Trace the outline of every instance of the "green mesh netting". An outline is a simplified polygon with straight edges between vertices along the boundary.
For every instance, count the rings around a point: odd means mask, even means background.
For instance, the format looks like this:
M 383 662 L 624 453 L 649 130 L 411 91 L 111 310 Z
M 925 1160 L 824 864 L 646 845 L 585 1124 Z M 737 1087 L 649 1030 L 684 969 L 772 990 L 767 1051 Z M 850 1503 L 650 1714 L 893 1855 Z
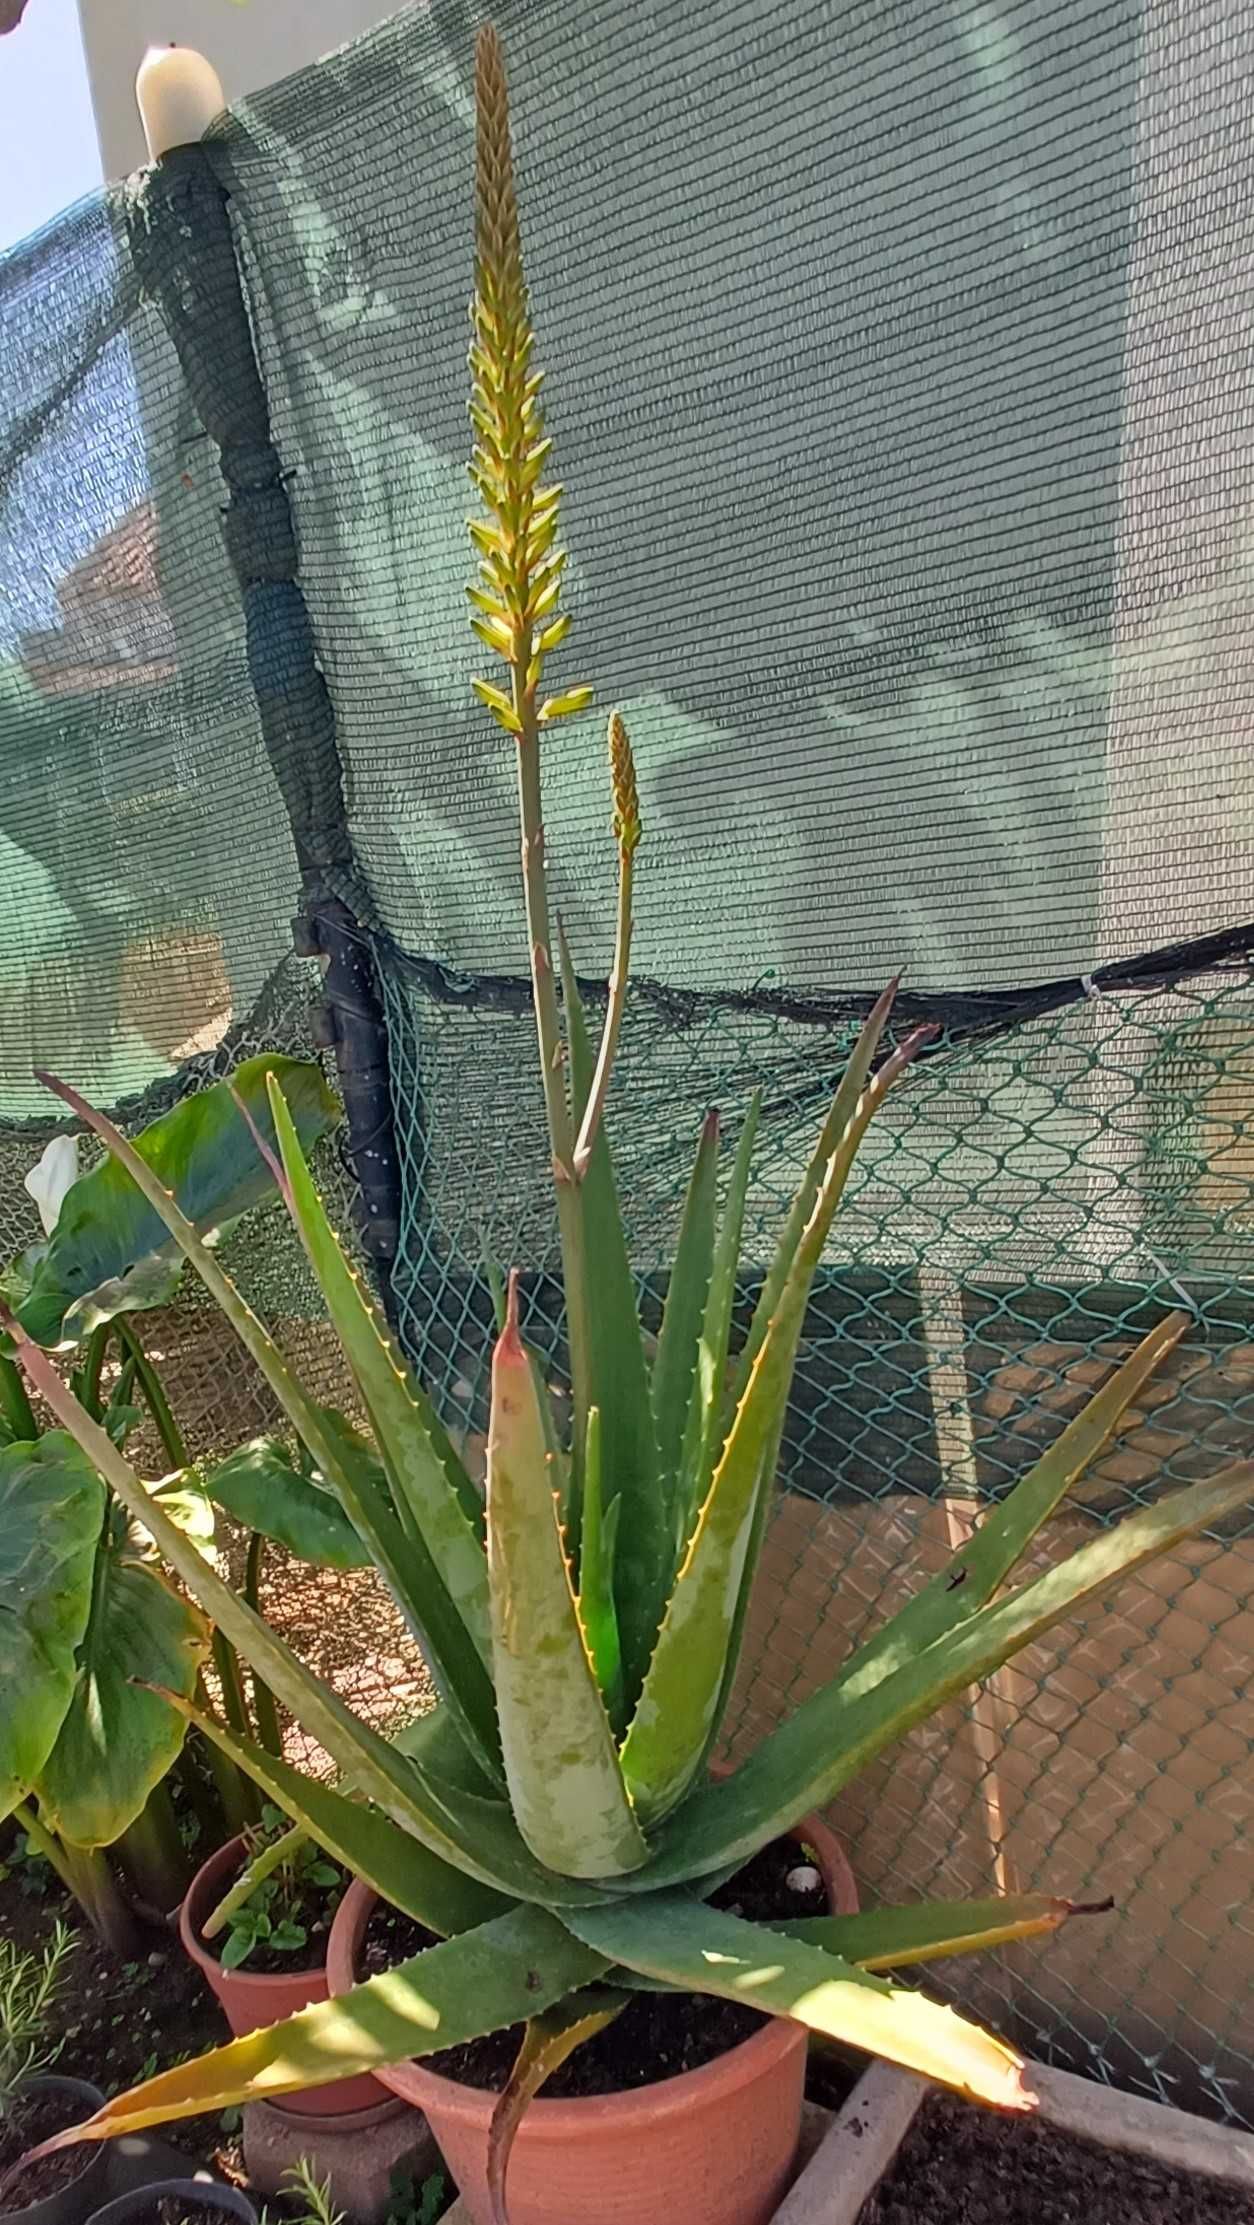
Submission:
M 567 506 L 574 633 L 564 668 L 629 713 L 645 810 L 635 996 L 611 1113 L 638 1271 L 658 1302 L 698 1116 L 714 1100 L 733 1127 L 755 1085 L 766 1100 L 744 1303 L 865 993 L 899 964 L 951 1028 L 873 1137 L 810 1317 L 733 1734 L 749 1741 L 942 1554 L 1146 1323 L 1183 1297 L 1196 1325 L 1057 1531 L 1065 1538 L 1254 1444 L 1254 1006 L 1241 934 L 1218 956 L 1066 1005 L 1014 991 L 1241 925 L 1250 911 L 1252 829 L 1242 754 L 1251 680 L 1248 59 L 1247 0 L 1020 0 L 955 9 L 815 0 L 631 11 L 600 0 L 504 0 L 524 235 Z M 472 10 L 437 0 L 239 109 L 181 172 L 91 202 L 0 265 L 0 338 L 23 372 L 0 394 L 0 906 L 8 963 L 0 1000 L 0 1236 L 21 1228 L 20 1173 L 39 1148 L 36 1058 L 113 1101 L 195 1080 L 198 1056 L 309 1042 L 308 982 L 287 952 L 291 916 L 328 890 L 347 905 L 382 985 L 403 1198 L 391 1297 L 408 1344 L 471 1447 L 483 1421 L 487 1248 L 527 1267 L 529 1305 L 560 1382 L 562 1354 L 525 997 L 509 755 L 469 698 L 463 357 L 470 276 Z M 1112 1919 L 950 1976 L 954 1992 L 1054 2059 L 1254 2125 L 1250 1541 L 1191 1546 L 897 1750 L 839 1809 L 867 1896 L 1016 1883 L 1117 1899 Z M 607 966 L 611 865 L 599 722 L 570 725 L 547 765 L 558 894 L 585 974 Z M 255 1425 L 256 1392 L 186 1303 L 167 1324 L 171 1354 L 197 1355 L 206 1450 Z M 396 1686 L 395 1638 L 363 1595 L 342 1609 L 336 1674 Z M 306 1335 L 307 1288 L 271 1224 L 243 1255 L 288 1334 Z M 1022 1017 L 993 1033 L 972 1005 L 997 990 Z

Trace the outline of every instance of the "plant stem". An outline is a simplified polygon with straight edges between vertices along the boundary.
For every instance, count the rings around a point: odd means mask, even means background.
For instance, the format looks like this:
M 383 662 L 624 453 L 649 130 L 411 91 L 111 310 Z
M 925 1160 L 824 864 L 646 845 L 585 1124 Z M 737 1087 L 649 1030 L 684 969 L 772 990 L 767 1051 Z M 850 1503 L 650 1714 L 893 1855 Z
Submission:
M 94 1420 L 102 1421 L 104 1408 L 101 1393 L 101 1382 L 103 1367 L 114 1326 L 111 1321 L 98 1325 L 89 1335 L 83 1359 L 81 1401 Z
M 119 1838 L 116 1851 L 126 1875 L 140 1896 L 163 1914 L 168 1914 L 181 1898 L 188 1880 L 188 1865 L 168 1786 L 163 1781 L 154 1788 L 142 1813 Z
M 201 1928 L 204 1939 L 213 1939 L 224 1929 L 230 1918 L 251 1896 L 258 1886 L 295 1853 L 308 1837 L 303 1826 L 297 1825 L 260 1850 L 245 1867 L 228 1891 L 210 1913 Z
M 20 1370 L 14 1361 L 0 1354 L 0 1424 L 15 1442 L 34 1442 L 40 1434 Z
M 232 1837 L 260 1819 L 260 1797 L 253 1785 L 211 1739 L 201 1738 L 207 1766 L 218 1793 L 226 1835 Z M 197 1687 L 197 1704 L 206 1714 L 213 1711 L 202 1678 Z
M 541 790 L 540 741 L 534 686 L 527 688 L 525 675 L 531 651 L 528 627 L 512 670 L 513 704 L 518 720 L 518 785 L 524 890 L 534 1009 L 554 1178 L 563 1266 L 574 1411 L 574 1443 L 582 1457 L 590 1398 L 590 1379 L 587 1322 L 588 1297 L 582 1208 L 573 1168 L 574 1139 L 553 963 Z
M 251 1680 L 253 1705 L 260 1742 L 269 1753 L 277 1757 L 282 1754 L 282 1735 L 274 1699 L 268 1687 L 254 1669 Z M 253 1531 L 249 1541 L 243 1591 L 244 1600 L 256 1613 L 260 1613 L 260 1578 L 267 1539 L 258 1531 Z
M 19 1803 L 13 1811 L 34 1848 L 49 1862 L 106 1945 L 124 1960 L 136 1959 L 143 1947 L 142 1934 L 132 1911 L 126 1903 L 103 1850 L 77 1847 L 59 1838 L 40 1821 L 28 1803 Z
M 240 1735 L 251 1736 L 252 1728 L 249 1718 L 238 1657 L 230 1641 L 215 1624 L 212 1637 L 212 1653 L 221 1688 L 223 1710 L 229 1727 Z
M 144 1349 L 138 1334 L 128 1319 L 120 1318 L 114 1324 L 119 1340 L 134 1363 L 137 1379 L 164 1451 L 173 1469 L 183 1469 L 189 1465 L 187 1450 L 157 1372 Z
M 627 994 L 632 926 L 633 859 L 631 851 L 621 846 L 614 958 L 608 984 L 608 1000 L 596 1064 L 573 1156 L 573 1168 L 576 1181 L 581 1181 L 587 1171 L 606 1101 Z

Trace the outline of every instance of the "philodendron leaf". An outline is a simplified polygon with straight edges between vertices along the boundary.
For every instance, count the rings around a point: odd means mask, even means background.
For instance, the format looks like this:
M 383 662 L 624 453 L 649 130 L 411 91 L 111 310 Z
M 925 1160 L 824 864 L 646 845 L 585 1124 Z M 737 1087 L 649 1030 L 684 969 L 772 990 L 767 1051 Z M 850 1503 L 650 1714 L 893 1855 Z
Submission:
M 90 1620 L 79 1651 L 79 1675 L 56 1742 L 36 1783 L 42 1821 L 74 1845 L 108 1846 L 138 1818 L 154 1788 L 175 1760 L 185 1736 L 185 1719 L 153 1686 L 190 1697 L 210 1647 L 210 1632 L 203 1616 L 169 1586 L 157 1571 L 112 1550 L 101 1552 Z
M 127 1312 L 146 1312 L 170 1304 L 176 1296 L 182 1276 L 183 1260 L 166 1249 L 150 1253 L 124 1274 L 108 1279 L 67 1309 L 61 1326 L 61 1342 L 80 1343 L 96 1327 Z
M 405 1530 L 379 1482 L 377 1463 L 361 1460 L 346 1436 L 341 1419 L 319 1405 L 306 1392 L 272 1338 L 149 1164 L 107 1118 L 70 1086 L 45 1075 L 46 1084 L 99 1136 L 215 1299 L 369 1548 L 405 1619 L 421 1645 L 438 1690 L 457 1714 L 463 1733 L 491 1774 L 499 1765 L 493 1698 L 487 1671 L 420 1535 Z M 278 1159 L 245 1105 L 252 1152 L 273 1169 Z M 0 1318 L 18 1343 L 23 1328 L 0 1301 Z M 21 1353 L 28 1376 L 38 1371 L 30 1340 Z M 72 1431 L 83 1442 L 82 1423 L 75 1408 Z M 50 1386 L 47 1394 L 54 1405 L 65 1386 Z
M 431 1850 L 507 1896 L 553 1906 L 576 1902 L 592 1889 L 545 1871 L 528 1851 L 506 1806 L 460 1793 L 452 1796 L 413 1759 L 408 1759 L 349 1709 L 333 1688 L 318 1678 L 223 1579 L 170 1519 L 124 1457 L 71 1394 L 50 1359 L 0 1303 L 0 1324 L 9 1329 L 30 1382 L 74 1437 L 130 1515 L 141 1524 L 193 1597 L 272 1691 L 339 1766 L 349 1787 L 372 1801 Z
M 816 2032 L 884 2058 L 971 2096 L 1007 2109 L 1028 2109 L 1034 2100 L 1024 2084 L 1024 2060 L 1009 2047 L 951 2010 L 845 1962 L 831 1952 L 697 1902 L 683 1893 L 660 1893 L 563 1917 L 574 1934 L 612 1960 L 653 1978 L 796 2020 Z
M 307 2007 L 291 2017 L 174 2068 L 108 2101 L 96 2115 L 43 2144 L 35 2153 L 42 2156 L 85 2140 L 105 2140 L 167 2121 L 288 2094 L 407 2061 L 524 2020 L 603 1976 L 607 1958 L 581 1945 L 551 1916 L 537 1908 L 520 1908 L 368 1979 L 344 1996 Z
M 315 1565 L 347 1570 L 370 1565 L 371 1556 L 335 1496 L 301 1473 L 286 1443 L 273 1437 L 257 1437 L 203 1475 L 203 1489 L 210 1499 L 244 1526 L 285 1547 L 293 1556 Z
M 508 1317 L 493 1357 L 487 1476 L 488 1560 L 494 1675 L 506 1776 L 517 1826 L 539 1861 L 571 1877 L 608 1878 L 642 1866 L 647 1851 L 629 1804 L 604 1703 L 580 1625 L 559 1527 L 555 1480 L 530 1366 L 518 1329 L 517 1278 L 511 1278 Z
M 74 1692 L 77 1648 L 83 1638 L 91 1608 L 93 1573 L 105 1506 L 104 1488 L 95 1469 L 70 1436 L 54 1430 L 33 1443 L 17 1443 L 0 1448 L 0 1816 L 7 1815 L 34 1783 L 52 1751 Z
M 339 1104 L 314 1063 L 268 1054 L 244 1062 L 231 1079 L 183 1100 L 134 1139 L 135 1149 L 202 1235 L 273 1195 L 272 1180 L 233 1096 L 238 1093 L 268 1139 L 273 1135 L 266 1090 L 267 1078 L 274 1076 L 304 1143 L 313 1144 L 338 1117 Z M 160 1217 L 116 1159 L 109 1158 L 78 1180 L 66 1194 L 54 1232 L 32 1276 L 29 1291 L 16 1310 L 28 1334 L 44 1345 L 56 1344 L 64 1334 L 67 1314 L 101 1292 L 104 1285 L 125 1277 L 152 1254 L 168 1253 L 168 1237 Z M 97 1303 L 96 1318 L 108 1318 Z

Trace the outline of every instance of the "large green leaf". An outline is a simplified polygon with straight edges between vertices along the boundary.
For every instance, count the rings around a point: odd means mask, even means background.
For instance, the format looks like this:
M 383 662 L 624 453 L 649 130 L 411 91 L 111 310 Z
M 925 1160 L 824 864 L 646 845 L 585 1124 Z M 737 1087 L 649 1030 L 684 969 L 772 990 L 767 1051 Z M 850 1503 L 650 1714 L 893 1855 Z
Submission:
M 544 1905 L 577 1904 L 592 1891 L 546 1871 L 530 1854 L 504 1804 L 454 1791 L 355 1716 L 330 1686 L 321 1681 L 217 1573 L 170 1519 L 127 1461 L 70 1393 L 47 1355 L 24 1334 L 15 1318 L 0 1304 L 0 1324 L 9 1329 L 30 1382 L 72 1434 L 128 1512 L 140 1523 L 200 1606 L 282 1702 L 339 1767 L 349 1788 L 374 1803 L 433 1852 L 511 1899 L 535 1900 Z
M 316 1565 L 340 1569 L 356 1569 L 370 1564 L 370 1554 L 332 1492 L 302 1474 L 285 1442 L 274 1437 L 258 1437 L 245 1444 L 218 1466 L 202 1474 L 203 1489 L 210 1499 L 244 1526 L 281 1545 L 298 1558 Z
M 759 1350 L 767 1332 L 804 1231 L 817 1200 L 830 1159 L 839 1144 L 868 1079 L 879 1044 L 895 1000 L 898 983 L 894 979 L 876 1001 L 855 1042 L 777 1244 L 776 1251 L 760 1292 L 747 1338 L 738 1357 L 733 1387 L 736 1404 L 742 1397 Z
M 182 1748 L 185 1720 L 152 1685 L 189 1698 L 211 1644 L 205 1620 L 153 1570 L 112 1549 L 100 1553 L 90 1620 L 81 1645 L 76 1683 L 56 1743 L 36 1782 L 42 1820 L 72 1844 L 91 1847 L 110 1845 L 133 1823 Z
M 590 1987 L 528 2020 L 509 2078 L 493 2110 L 488 2139 L 487 2180 L 494 2225 L 509 2225 L 506 2182 L 512 2145 L 530 2101 L 576 2049 L 608 2026 L 631 1999 L 627 1991 L 610 1987 Z
M 471 1642 L 487 1657 L 487 1574 L 482 1542 L 433 1439 L 434 1412 L 389 1339 L 356 1273 L 350 1266 L 313 1185 L 296 1130 L 276 1085 L 271 1085 L 270 1096 L 292 1213 L 334 1327 L 363 1396 L 398 1513 L 420 1536 Z M 465 1485 L 478 1512 L 473 1486 L 465 1477 Z
M 971 2096 L 1009 2109 L 1031 2106 L 1023 2081 L 1023 2060 L 1012 2049 L 949 2009 L 845 1962 L 828 1951 L 703 1904 L 680 1892 L 656 1894 L 562 1917 L 574 1935 L 615 1962 L 669 1984 L 711 1994 L 801 2022 L 812 2030 L 879 2056 Z
M 55 1430 L 33 1443 L 16 1443 L 0 1448 L 0 1816 L 7 1815 L 32 1786 L 52 1750 L 74 1692 L 77 1650 L 86 1629 L 91 1608 L 93 1573 L 105 1510 L 105 1493 L 98 1474 L 71 1437 Z
M 502 1748 L 511 1803 L 522 1836 L 542 1863 L 575 1878 L 608 1878 L 643 1864 L 647 1851 L 628 1800 L 608 1718 L 581 1628 L 559 1527 L 557 1492 L 530 1365 L 519 1333 L 516 1280 L 511 1279 L 508 1321 L 494 1349 L 488 1450 L 487 1527 L 494 1675 Z
M 256 1742 L 236 1735 L 192 1703 L 183 1703 L 183 1713 L 268 1794 L 275 1803 L 317 1843 L 392 1904 L 443 1937 L 463 1932 L 504 1912 L 511 1903 L 435 1855 L 376 1808 L 350 1798 L 276 1756 Z
M 621 1652 L 613 1587 L 613 1571 L 617 1523 L 623 1501 L 616 1500 L 607 1515 L 603 1500 L 599 1408 L 589 1410 L 583 1477 L 583 1512 L 578 1609 L 596 1679 L 616 1736 L 624 1729 Z
M 863 1134 L 910 1052 L 910 1043 L 898 1050 L 850 1104 L 778 1297 L 670 1598 L 638 1707 L 622 1750 L 623 1773 L 645 1826 L 671 1810 L 701 1768 L 713 1738 L 734 1662 L 740 1600 L 752 1576 L 751 1556 L 759 1504 L 771 1487 L 800 1337 L 812 1283 Z
M 820 1947 L 863 1969 L 875 1971 L 910 1967 L 963 1954 L 986 1951 L 1057 1930 L 1073 1916 L 1107 1912 L 1108 1902 L 1095 1910 L 1042 1894 L 1020 1894 L 951 1902 L 927 1902 L 901 1907 L 874 1907 L 849 1916 L 812 1917 L 773 1923 L 772 1930 Z
M 458 1716 L 461 1729 L 490 1774 L 499 1768 L 493 1698 L 487 1671 L 418 1534 L 403 1530 L 373 1461 L 360 1458 L 346 1436 L 341 1420 L 308 1396 L 270 1336 L 154 1172 L 115 1126 L 69 1085 L 44 1076 L 49 1087 L 101 1138 L 112 1157 L 124 1168 L 222 1310 L 360 1534 L 423 1651 L 438 1691 Z M 261 1127 L 254 1121 L 253 1150 L 259 1143 L 275 1168 L 279 1165 Z
M 615 1569 L 616 1600 L 627 1706 L 635 1706 L 654 1643 L 673 1565 L 635 1290 L 604 1122 L 600 1122 L 586 1173 L 576 1187 L 588 1281 L 585 1329 L 588 1383 L 576 1388 L 573 1442 L 581 1461 L 586 1439 L 588 1409 L 594 1405 L 601 1411 L 602 1501 L 607 1511 L 621 1497 Z M 559 928 L 572 1109 L 578 1128 L 593 1073 L 594 1061 L 569 948 Z
M 338 1118 L 339 1106 L 316 1064 L 266 1053 L 242 1064 L 231 1079 L 184 1099 L 135 1138 L 135 1150 L 198 1231 L 214 1230 L 272 1194 L 273 1183 L 232 1094 L 238 1093 L 265 1134 L 273 1135 L 265 1084 L 273 1075 L 302 1138 L 310 1145 Z M 112 1157 L 79 1179 L 65 1195 L 55 1230 L 18 1311 L 24 1327 L 39 1343 L 55 1344 L 62 1336 L 67 1313 L 96 1295 L 96 1319 L 108 1318 L 101 1291 L 168 1246 L 162 1219 L 122 1165 Z M 116 1293 L 119 1308 L 126 1305 L 124 1285 Z
M 604 1974 L 605 1957 L 579 1943 L 543 1910 L 524 1907 L 432 1948 L 332 2000 L 313 2005 L 284 2020 L 174 2068 L 107 2102 L 96 2115 L 46 2144 L 41 2154 L 84 2140 L 105 2140 L 159 2123 L 257 2100 L 269 2100 L 422 2056 L 527 2019 Z
M 697 1363 L 685 1428 L 676 1501 L 675 1548 L 680 1557 L 688 1543 L 697 1511 L 705 1499 L 721 1442 L 726 1410 L 726 1376 L 737 1272 L 739 1265 L 747 1194 L 761 1105 L 760 1092 L 755 1092 L 748 1108 L 738 1144 L 726 1206 L 719 1229 L 697 1354 Z
M 708 1297 L 714 1254 L 719 1131 L 718 1114 L 712 1110 L 704 1124 L 685 1200 L 652 1373 L 652 1399 L 658 1457 L 671 1536 L 676 1534 L 680 1468 L 686 1425 L 696 1377 L 700 1337 Z
M 698 1789 L 661 1830 L 647 1882 L 661 1884 L 695 1878 L 745 1858 L 831 1798 L 889 1744 L 1087 1602 L 1095 1601 L 1133 1571 L 1245 1505 L 1254 1494 L 1254 1464 L 1245 1464 L 1218 1479 L 1174 1494 L 1099 1535 L 1056 1567 L 982 1610 L 864 1692 L 854 1693 L 837 1678 L 809 1698 L 728 1779 Z
M 853 1695 L 867 1690 L 984 1606 L 1007 1578 L 1029 1544 L 1109 1438 L 1117 1422 L 1188 1325 L 1187 1316 L 1176 1312 L 1155 1327 L 1005 1498 L 986 1514 L 973 1536 L 956 1551 L 948 1565 L 851 1656 L 835 1682 Z

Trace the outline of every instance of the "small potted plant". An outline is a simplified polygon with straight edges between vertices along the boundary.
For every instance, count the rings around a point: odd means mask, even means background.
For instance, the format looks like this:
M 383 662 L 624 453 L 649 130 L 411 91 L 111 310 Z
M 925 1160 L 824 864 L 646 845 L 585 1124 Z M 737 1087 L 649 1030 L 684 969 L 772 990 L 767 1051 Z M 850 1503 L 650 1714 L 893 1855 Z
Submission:
M 59 1921 L 43 1953 L 20 1953 L 11 1942 L 0 1938 L 0 2222 L 10 2225 L 79 2225 L 97 2206 L 104 2177 L 105 2152 L 73 2148 L 38 2162 L 23 2161 L 28 2151 L 88 2111 L 104 2105 L 100 2090 L 85 2081 L 55 2074 L 50 2070 L 60 2050 L 49 2031 L 52 2010 L 65 1982 L 74 1937 Z
M 473 479 L 488 512 L 471 526 L 480 562 L 472 622 L 505 671 L 474 685 L 517 758 L 527 942 L 564 1279 L 573 1422 L 560 1429 L 543 1373 L 524 1340 L 518 1277 L 511 1276 L 493 1356 L 485 1495 L 480 1492 L 332 1231 L 280 1091 L 269 1093 L 280 1158 L 262 1137 L 371 1421 L 369 1456 L 340 1437 L 145 1160 L 73 1089 L 52 1084 L 138 1187 L 230 1320 L 387 1583 L 430 1670 L 441 1704 L 404 1741 L 384 1739 L 296 1657 L 190 1544 L 11 1315 L 0 1312 L 27 1376 L 215 1622 L 341 1772 L 338 1786 L 320 1782 L 186 1700 L 178 1702 L 311 1838 L 420 1929 L 415 1951 L 345 1991 L 119 2095 L 60 2144 L 358 2076 L 512 2034 L 500 2093 L 489 2095 L 432 2075 L 428 2111 L 475 2225 L 672 2225 L 765 2225 L 787 2181 L 797 2143 L 806 2030 L 855 2046 L 998 2108 L 1033 2108 L 1028 2066 L 1011 2046 L 887 1972 L 1052 1930 L 1078 1911 L 1042 1893 L 793 1916 L 785 1875 L 758 1901 L 754 1863 L 813 1867 L 781 1844 L 907 1731 L 1180 1540 L 1221 1523 L 1254 1493 L 1250 1465 L 1145 1506 L 1034 1578 L 1022 1558 L 1186 1325 L 1178 1315 L 1160 1323 L 940 1570 L 727 1775 L 711 1773 L 733 1686 L 810 1294 L 861 1138 L 929 1031 L 891 1041 L 892 988 L 879 999 L 850 1055 L 734 1355 L 730 1343 L 757 1109 L 749 1109 L 730 1168 L 719 1166 L 719 1121 L 705 1121 L 677 1237 L 656 1346 L 646 1343 L 604 1121 L 624 1004 L 640 807 L 626 726 L 612 715 L 608 738 L 619 868 L 615 958 L 599 1050 L 590 1045 L 574 965 L 551 930 L 541 797 L 543 737 L 590 699 L 584 687 L 542 694 L 545 662 L 565 637 L 557 519 L 522 270 L 503 66 L 494 32 L 480 32 Z M 645 2087 L 554 2102 L 558 2121 L 527 2105 L 569 2058 L 670 1992 L 773 2019 L 683 2077 L 659 2057 Z
M 258 2225 L 257 2211 L 245 2193 L 230 2184 L 207 2178 L 166 2179 L 128 2190 L 97 2210 L 90 2225 Z
M 240 2036 L 327 1996 L 327 1952 L 332 1919 L 348 1881 L 344 1870 L 269 1802 L 259 1823 L 214 1851 L 195 1877 L 179 1911 L 181 1945 L 215 1993 L 232 2031 Z M 377 2107 L 385 2096 L 372 2077 L 319 2086 L 286 2098 L 285 2106 L 297 2114 L 328 2115 Z

